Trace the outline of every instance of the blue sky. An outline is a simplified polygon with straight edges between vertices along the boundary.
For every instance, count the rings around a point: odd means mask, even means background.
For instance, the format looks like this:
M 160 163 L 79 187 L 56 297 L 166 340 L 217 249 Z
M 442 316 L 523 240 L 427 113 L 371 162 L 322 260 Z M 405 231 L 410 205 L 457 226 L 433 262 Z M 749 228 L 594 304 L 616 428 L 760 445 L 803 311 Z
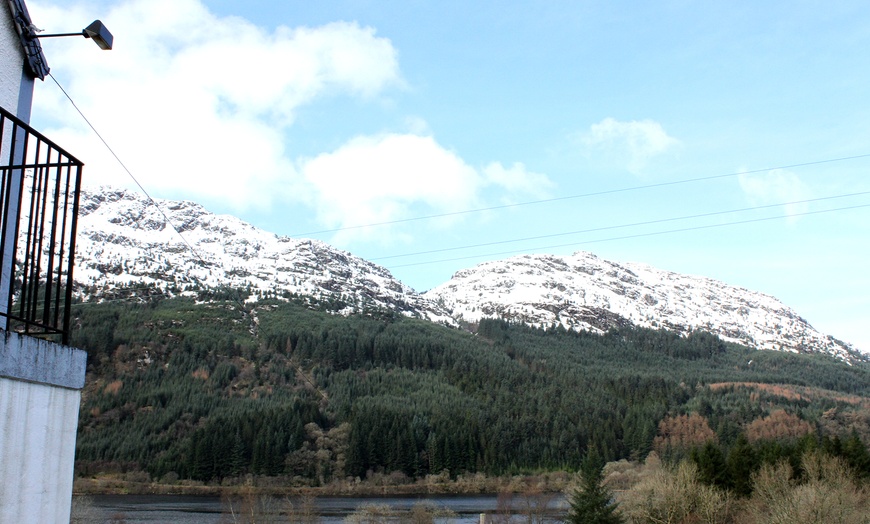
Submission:
M 196 200 L 215 212 L 233 214 L 278 234 L 318 238 L 389 268 L 400 279 L 421 292 L 447 280 L 456 270 L 519 253 L 590 251 L 614 261 L 635 261 L 678 272 L 706 276 L 776 296 L 818 328 L 870 352 L 870 241 L 870 206 L 868 174 L 870 163 L 870 6 L 865 2 L 515 2 L 182 0 L 72 1 L 28 1 L 34 23 L 50 32 L 67 32 L 100 17 L 115 34 L 115 50 L 105 53 L 83 40 L 52 39 L 42 43 L 54 75 L 153 197 Z M 50 80 L 36 88 L 33 123 L 85 161 L 87 184 L 133 185 Z

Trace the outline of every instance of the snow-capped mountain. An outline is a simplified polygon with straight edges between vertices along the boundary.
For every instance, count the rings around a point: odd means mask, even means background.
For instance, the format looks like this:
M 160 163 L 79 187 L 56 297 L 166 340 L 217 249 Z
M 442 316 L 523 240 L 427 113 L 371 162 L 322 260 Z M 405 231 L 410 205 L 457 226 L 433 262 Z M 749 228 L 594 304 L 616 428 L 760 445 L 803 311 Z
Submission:
M 773 297 L 706 278 L 682 275 L 632 263 L 617 264 L 580 251 L 572 256 L 528 255 L 483 264 L 456 273 L 451 280 L 421 295 L 397 280 L 386 269 L 317 240 L 290 239 L 266 232 L 229 215 L 215 215 L 194 202 L 158 200 L 159 211 L 146 197 L 134 192 L 105 188 L 96 192 L 82 193 L 74 275 L 85 301 L 112 295 L 119 288 L 151 287 L 170 294 L 182 294 L 198 287 L 245 287 L 264 292 L 289 293 L 345 303 L 344 313 L 373 308 L 387 309 L 412 316 L 452 325 L 476 322 L 485 317 L 499 317 L 545 327 L 559 325 L 574 329 L 604 330 L 614 326 L 631 324 L 682 332 L 703 328 L 725 339 L 761 349 L 826 352 L 848 360 L 858 357 L 850 346 L 814 329 L 796 313 Z M 166 221 L 160 209 L 182 234 L 181 238 Z
M 162 291 L 180 293 L 198 287 L 214 288 L 222 286 L 280 293 L 288 292 L 321 300 L 339 300 L 347 304 L 347 312 L 368 308 L 390 309 L 404 314 L 450 323 L 451 319 L 432 307 L 430 302 L 396 279 L 384 268 L 316 240 L 300 240 L 283 237 L 264 231 L 231 216 L 210 213 L 198 204 L 187 201 L 156 200 L 158 209 L 139 193 L 105 188 L 98 192 L 82 192 L 76 251 L 75 280 L 82 285 L 86 299 L 97 298 L 119 287 L 132 288 L 153 286 Z M 163 213 L 182 234 L 183 238 L 168 224 Z
M 588 252 L 578 252 L 570 256 L 525 255 L 483 264 L 456 273 L 451 280 L 427 292 L 424 296 L 446 307 L 451 316 L 461 321 L 474 322 L 485 317 L 498 317 L 543 327 L 559 325 L 572 329 L 603 331 L 616 326 L 631 324 L 644 327 L 661 328 L 685 333 L 697 329 L 715 333 L 723 339 L 756 348 L 792 351 L 821 351 L 846 359 L 855 352 L 849 345 L 817 331 L 795 312 L 773 297 L 706 278 L 679 274 L 636 263 L 616 263 L 601 259 Z

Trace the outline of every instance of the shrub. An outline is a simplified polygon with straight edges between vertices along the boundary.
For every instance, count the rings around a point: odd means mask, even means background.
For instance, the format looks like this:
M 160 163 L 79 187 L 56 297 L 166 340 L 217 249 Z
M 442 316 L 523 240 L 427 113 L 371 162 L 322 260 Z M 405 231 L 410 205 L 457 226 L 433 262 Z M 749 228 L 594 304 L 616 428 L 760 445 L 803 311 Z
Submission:
M 799 522 L 803 524 L 853 524 L 866 523 L 870 508 L 870 499 L 866 490 L 856 485 L 849 469 L 840 459 L 817 452 L 811 452 L 804 455 L 801 463 L 804 474 L 803 483 L 793 479 L 793 470 L 786 460 L 773 465 L 765 464 L 754 477 L 755 492 L 742 522 L 752 523 L 789 524 Z
M 646 476 L 631 490 L 622 494 L 620 498 L 620 507 L 628 522 L 634 524 L 675 524 L 688 522 L 710 524 L 726 524 L 732 522 L 732 504 L 727 494 L 700 482 L 696 466 L 688 461 L 683 461 L 674 468 L 657 467 Z

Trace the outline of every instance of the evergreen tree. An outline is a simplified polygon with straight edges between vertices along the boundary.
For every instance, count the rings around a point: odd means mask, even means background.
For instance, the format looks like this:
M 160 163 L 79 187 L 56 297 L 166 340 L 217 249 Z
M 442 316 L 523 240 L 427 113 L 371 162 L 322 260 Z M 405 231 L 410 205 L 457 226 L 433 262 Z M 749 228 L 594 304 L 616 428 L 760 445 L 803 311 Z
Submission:
M 851 435 L 842 445 L 842 456 L 859 477 L 870 477 L 870 453 L 859 437 L 857 432 L 853 431 Z
M 245 448 L 241 436 L 240 430 L 237 428 L 232 444 L 231 453 L 229 466 L 231 475 L 238 476 L 245 470 L 246 465 Z
M 691 452 L 691 458 L 698 468 L 698 472 L 699 480 L 705 484 L 720 487 L 727 487 L 728 480 L 728 474 L 725 457 L 718 445 L 711 441 L 707 441 L 703 448 L 700 449 L 696 448 Z
M 729 485 L 737 495 L 748 496 L 752 493 L 752 474 L 757 468 L 757 462 L 754 450 L 742 432 L 729 452 L 726 459 L 726 469 L 728 473 L 728 479 Z
M 618 505 L 613 501 L 612 494 L 602 484 L 603 463 L 596 451 L 592 449 L 587 455 L 581 468 L 582 478 L 581 485 L 572 495 L 570 501 L 570 509 L 566 521 L 573 524 L 621 524 L 624 520 L 617 510 Z

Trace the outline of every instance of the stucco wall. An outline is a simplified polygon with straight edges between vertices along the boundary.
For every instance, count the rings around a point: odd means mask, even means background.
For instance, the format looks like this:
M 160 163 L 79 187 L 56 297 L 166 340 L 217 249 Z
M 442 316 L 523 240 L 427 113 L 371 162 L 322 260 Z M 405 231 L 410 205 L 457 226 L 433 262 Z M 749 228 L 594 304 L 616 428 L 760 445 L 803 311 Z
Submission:
M 76 434 L 81 393 L 85 378 L 86 352 L 28 336 L 0 330 L 0 523 L 68 523 L 71 502 Z
M 69 523 L 72 489 L 76 432 L 81 391 L 5 378 L 0 379 L 0 437 L 0 523 Z
M 19 37 L 12 21 L 11 12 L 8 3 L 4 0 L 0 4 L 0 105 L 15 115 L 18 111 L 18 101 L 24 63 L 24 56 Z

